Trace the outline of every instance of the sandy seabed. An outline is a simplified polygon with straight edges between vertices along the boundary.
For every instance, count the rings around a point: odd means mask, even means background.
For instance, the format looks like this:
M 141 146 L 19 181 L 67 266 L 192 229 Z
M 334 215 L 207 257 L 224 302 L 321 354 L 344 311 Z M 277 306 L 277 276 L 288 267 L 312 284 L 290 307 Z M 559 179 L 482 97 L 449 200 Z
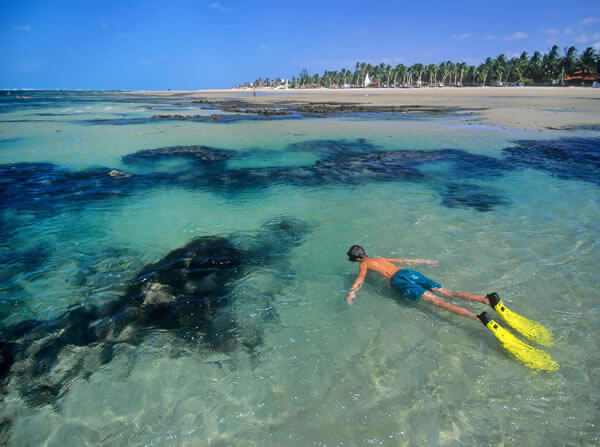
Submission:
M 273 89 L 243 89 L 180 91 L 147 91 L 134 93 L 170 96 L 190 95 L 199 98 L 218 100 L 236 99 L 250 103 L 267 104 L 275 104 L 279 102 L 308 103 L 346 103 L 377 106 L 431 106 L 460 108 L 477 111 L 484 123 L 516 128 L 535 130 L 560 129 L 576 126 L 600 126 L 600 89 L 584 87 L 466 87 L 460 88 L 447 87 L 441 88 L 385 89 L 300 89 L 279 90 Z

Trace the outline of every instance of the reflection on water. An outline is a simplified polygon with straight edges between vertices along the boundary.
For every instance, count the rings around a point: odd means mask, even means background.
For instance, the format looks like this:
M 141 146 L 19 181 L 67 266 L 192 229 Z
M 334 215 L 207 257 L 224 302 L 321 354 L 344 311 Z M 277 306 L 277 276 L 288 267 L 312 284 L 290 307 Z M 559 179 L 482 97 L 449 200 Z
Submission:
M 0 316 L 2 320 L 0 440 L 8 445 L 102 445 L 287 445 L 533 444 L 549 435 L 559 443 L 596 443 L 600 380 L 596 289 L 598 282 L 598 137 L 592 133 L 532 133 L 464 125 L 464 116 L 409 120 L 344 118 L 245 121 L 223 126 L 216 123 L 158 122 L 143 125 L 79 125 L 72 120 L 144 119 L 162 107 L 181 114 L 189 104 L 118 94 L 32 93 L 32 102 L 1 99 L 2 120 L 53 119 L 53 123 L 0 123 L 0 235 Z M 421 303 L 409 303 L 397 297 L 386 281 L 370 275 L 351 308 L 343 300 L 358 271 L 343 255 L 356 242 L 373 255 L 439 259 L 439 267 L 419 266 L 421 271 L 451 289 L 483 293 L 497 291 L 509 307 L 553 329 L 556 346 L 546 349 L 562 367 L 554 374 L 533 373 L 506 353 L 484 326 Z M 456 302 L 477 313 L 485 309 L 476 303 Z

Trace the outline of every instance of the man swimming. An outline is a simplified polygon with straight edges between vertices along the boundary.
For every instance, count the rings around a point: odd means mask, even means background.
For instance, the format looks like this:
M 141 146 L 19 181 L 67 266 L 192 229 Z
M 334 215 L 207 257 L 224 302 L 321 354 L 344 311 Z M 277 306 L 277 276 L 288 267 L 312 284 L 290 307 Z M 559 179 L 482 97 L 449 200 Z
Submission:
M 400 268 L 394 264 L 423 264 L 436 265 L 438 261 L 421 259 L 404 259 L 373 257 L 368 257 L 363 248 L 354 244 L 347 253 L 349 260 L 360 263 L 359 275 L 354 282 L 346 299 L 349 306 L 356 297 L 356 292 L 361 288 L 368 270 L 372 270 L 391 280 L 393 286 L 404 296 L 415 301 L 422 299 L 434 305 L 458 314 L 481 321 L 500 341 L 504 347 L 530 368 L 547 371 L 556 371 L 560 366 L 545 352 L 534 348 L 523 342 L 506 330 L 490 317 L 487 312 L 483 312 L 476 316 L 466 309 L 449 303 L 434 293 L 450 297 L 455 297 L 478 302 L 491 306 L 505 319 L 510 326 L 526 337 L 545 346 L 552 346 L 552 333 L 539 323 L 527 319 L 509 310 L 500 299 L 497 293 L 491 293 L 484 296 L 463 292 L 458 292 L 445 289 L 438 283 L 413 270 Z
M 438 283 L 413 270 L 400 268 L 394 264 L 420 264 L 437 265 L 438 261 L 421 259 L 404 259 L 373 257 L 368 257 L 363 248 L 358 245 L 353 245 L 347 253 L 350 261 L 360 263 L 359 275 L 354 282 L 346 299 L 349 306 L 356 297 L 356 292 L 362 287 L 367 271 L 372 270 L 391 280 L 393 286 L 404 296 L 415 301 L 421 299 L 434 305 L 448 310 L 455 313 L 478 320 L 482 319 L 466 309 L 449 303 L 432 292 L 449 297 L 456 297 L 468 300 L 480 302 L 493 307 L 500 300 L 496 292 L 483 296 L 449 290 L 444 288 Z

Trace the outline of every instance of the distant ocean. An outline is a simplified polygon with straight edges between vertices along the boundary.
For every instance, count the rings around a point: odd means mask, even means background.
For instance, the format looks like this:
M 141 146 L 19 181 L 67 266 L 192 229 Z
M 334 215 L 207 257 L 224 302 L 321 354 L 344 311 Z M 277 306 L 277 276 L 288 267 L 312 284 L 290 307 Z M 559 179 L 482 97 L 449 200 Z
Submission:
M 0 93 L 0 444 L 14 446 L 145 445 L 275 446 L 424 445 L 535 445 L 545 441 L 559 445 L 591 445 L 599 442 L 600 398 L 600 132 L 588 130 L 538 132 L 482 125 L 470 114 L 383 113 L 309 116 L 298 113 L 278 116 L 224 112 L 219 105 L 194 102 L 192 97 L 160 97 L 113 92 L 4 92 Z M 344 299 L 359 270 L 344 254 L 352 244 L 361 244 L 371 256 L 438 259 L 439 266 L 413 266 L 450 289 L 485 294 L 496 290 L 511 309 L 552 329 L 555 346 L 544 348 L 561 366 L 557 373 L 534 372 L 510 355 L 483 325 L 420 302 L 410 302 L 398 296 L 387 281 L 370 274 L 351 307 Z M 475 303 L 449 300 L 476 313 L 484 310 L 504 325 L 494 310 Z

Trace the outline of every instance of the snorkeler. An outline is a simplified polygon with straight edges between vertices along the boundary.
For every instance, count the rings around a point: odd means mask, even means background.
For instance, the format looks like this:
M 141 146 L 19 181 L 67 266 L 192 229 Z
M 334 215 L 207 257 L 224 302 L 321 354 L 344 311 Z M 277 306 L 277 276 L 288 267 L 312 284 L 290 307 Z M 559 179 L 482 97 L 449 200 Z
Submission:
M 480 320 L 477 316 L 466 309 L 449 303 L 432 292 L 449 297 L 455 297 L 480 302 L 487 305 L 491 305 L 490 299 L 496 298 L 497 294 L 490 294 L 485 297 L 468 293 L 452 291 L 444 288 L 438 283 L 413 270 L 400 268 L 394 264 L 418 264 L 437 265 L 438 261 L 421 259 L 407 259 L 368 257 L 362 247 L 354 244 L 347 253 L 350 261 L 359 262 L 360 266 L 359 274 L 352 287 L 346 299 L 347 303 L 351 304 L 356 297 L 356 292 L 362 287 L 367 271 L 372 270 L 391 280 L 392 285 L 404 296 L 414 301 L 421 299 L 434 305 L 458 314 Z
M 549 371 L 558 369 L 558 364 L 551 359 L 549 355 L 522 342 L 491 319 L 487 312 L 482 312 L 477 316 L 465 308 L 449 303 L 439 296 L 454 297 L 482 303 L 488 305 L 499 312 L 510 326 L 528 338 L 546 346 L 552 346 L 552 335 L 547 329 L 538 323 L 527 319 L 509 310 L 504 304 L 496 292 L 490 293 L 485 296 L 445 289 L 437 282 L 411 269 L 404 269 L 394 264 L 418 264 L 437 265 L 438 261 L 422 259 L 405 259 L 374 257 L 369 257 L 361 246 L 353 245 L 347 253 L 349 260 L 360 263 L 359 273 L 346 298 L 347 303 L 351 305 L 356 296 L 356 292 L 362 287 L 368 270 L 374 271 L 386 278 L 391 280 L 392 285 L 405 297 L 414 301 L 423 300 L 436 306 L 467 317 L 480 321 L 503 343 L 504 347 L 530 367 Z

